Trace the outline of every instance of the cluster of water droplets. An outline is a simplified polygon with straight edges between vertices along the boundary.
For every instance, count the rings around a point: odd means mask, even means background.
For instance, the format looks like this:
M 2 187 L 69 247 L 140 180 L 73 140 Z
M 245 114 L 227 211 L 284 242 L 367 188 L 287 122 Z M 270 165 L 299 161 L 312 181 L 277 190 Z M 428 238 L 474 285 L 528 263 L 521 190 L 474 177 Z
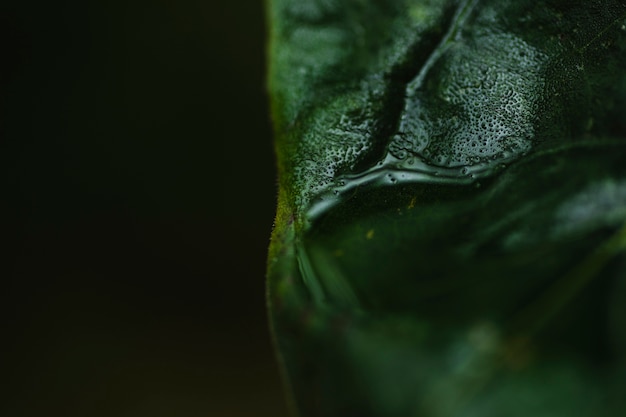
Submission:
M 386 88 L 383 82 L 365 82 L 365 88 L 333 100 L 326 108 L 314 114 L 301 142 L 300 155 L 306 156 L 306 160 L 298 161 L 295 173 L 301 183 L 300 189 L 310 191 L 301 199 L 304 206 L 312 206 L 309 212 L 319 211 L 344 194 L 364 185 L 373 186 L 403 183 L 440 183 L 471 184 L 479 179 L 493 174 L 531 149 L 536 135 L 535 128 L 545 92 L 544 71 L 549 57 L 515 35 L 499 28 L 497 14 L 487 7 L 472 13 L 473 2 L 465 2 L 447 34 L 425 62 L 415 64 L 420 70 L 405 87 L 404 100 L 395 132 L 384 138 L 375 136 L 380 115 L 375 103 Z M 388 141 L 385 150 L 378 157 L 378 162 L 366 169 L 355 170 L 358 161 L 382 141 Z M 471 23 L 465 27 L 465 20 L 469 15 Z
M 295 174 L 300 184 L 300 188 L 314 194 L 326 189 L 333 184 L 335 180 L 341 173 L 353 170 L 363 154 L 368 152 L 373 145 L 372 132 L 377 121 L 371 110 L 367 93 L 359 92 L 335 100 L 312 117 L 310 124 L 300 143 L 301 148 L 299 154 L 303 158 L 296 163 Z
M 496 33 L 458 40 L 450 47 L 435 66 L 433 73 L 426 76 L 421 85 L 408 85 L 407 92 L 408 97 L 398 132 L 389 145 L 389 152 L 401 161 L 413 156 L 419 156 L 429 163 L 442 167 L 472 166 L 477 164 L 488 165 L 511 159 L 530 150 L 534 134 L 534 118 L 537 113 L 543 82 L 539 69 L 546 58 L 532 47 L 513 35 Z
M 482 177 L 491 175 L 531 149 L 535 135 L 534 128 L 544 87 L 542 69 L 548 57 L 514 35 L 483 30 L 480 27 L 464 37 L 460 36 L 448 45 L 441 46 L 446 49 L 431 66 L 427 74 L 420 74 L 406 86 L 406 100 L 397 131 L 389 142 L 386 153 L 376 165 L 364 171 L 339 176 L 332 186 L 332 190 L 318 195 L 308 213 L 313 216 L 334 204 L 333 199 L 364 185 L 381 185 L 403 183 L 442 183 L 469 184 Z M 368 142 L 355 140 L 353 144 L 362 152 Z M 331 157 L 340 163 L 345 162 L 340 153 Z M 357 134 L 366 134 L 371 126 L 364 126 Z M 349 146 L 343 151 L 349 154 L 355 149 Z M 350 129 L 344 130 L 342 135 L 350 135 Z

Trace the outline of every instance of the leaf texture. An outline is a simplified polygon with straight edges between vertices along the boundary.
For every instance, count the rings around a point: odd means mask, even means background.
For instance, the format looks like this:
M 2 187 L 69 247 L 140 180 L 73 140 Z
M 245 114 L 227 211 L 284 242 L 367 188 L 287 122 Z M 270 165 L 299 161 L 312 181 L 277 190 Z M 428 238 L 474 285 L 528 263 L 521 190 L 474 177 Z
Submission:
M 268 305 L 277 349 L 296 416 L 418 416 L 422 417 L 611 416 L 626 412 L 623 389 L 626 378 L 626 255 L 626 4 L 622 1 L 455 1 L 273 0 L 267 5 L 271 30 L 269 78 L 279 171 L 279 202 L 268 262 Z

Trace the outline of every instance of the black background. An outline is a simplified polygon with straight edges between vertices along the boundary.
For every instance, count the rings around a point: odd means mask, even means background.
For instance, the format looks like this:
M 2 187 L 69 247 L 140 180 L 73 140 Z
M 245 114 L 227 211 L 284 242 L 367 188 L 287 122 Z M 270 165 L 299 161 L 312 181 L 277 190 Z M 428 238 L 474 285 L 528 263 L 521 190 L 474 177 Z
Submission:
M 266 26 L 262 0 L 88 1 L 35 2 L 24 0 L 0 4 L 0 187 L 3 299 L 3 398 L 0 407 L 1 416 L 113 416 L 117 417 L 170 416 L 284 416 L 286 411 L 267 326 L 264 288 L 265 260 L 275 207 L 276 186 L 270 122 L 264 77 Z

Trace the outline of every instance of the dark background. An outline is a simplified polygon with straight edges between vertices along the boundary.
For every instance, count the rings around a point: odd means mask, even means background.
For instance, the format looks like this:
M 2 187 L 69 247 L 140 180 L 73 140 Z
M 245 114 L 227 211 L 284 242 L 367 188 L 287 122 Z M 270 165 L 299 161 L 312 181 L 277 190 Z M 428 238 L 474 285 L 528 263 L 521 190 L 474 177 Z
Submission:
M 286 411 L 267 326 L 264 287 L 265 259 L 274 214 L 276 189 L 271 132 L 264 78 L 266 26 L 262 0 L 88 1 L 31 2 L 26 0 L 0 3 L 0 239 L 4 261 L 1 265 L 3 336 L 2 400 L 0 415 L 9 417 L 86 416 L 138 417 L 149 416 L 285 416 Z

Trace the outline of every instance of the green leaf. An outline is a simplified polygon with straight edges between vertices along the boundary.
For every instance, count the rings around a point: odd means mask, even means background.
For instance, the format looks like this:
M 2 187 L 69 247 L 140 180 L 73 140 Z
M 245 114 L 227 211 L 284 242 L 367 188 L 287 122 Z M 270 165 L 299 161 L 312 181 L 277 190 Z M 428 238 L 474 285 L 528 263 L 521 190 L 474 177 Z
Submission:
M 295 416 L 419 417 L 614 416 L 626 413 L 626 236 L 626 3 L 622 1 L 566 1 L 270 0 L 268 8 L 271 31 L 269 78 L 279 171 L 278 209 L 268 259 L 268 306 L 277 349 Z

